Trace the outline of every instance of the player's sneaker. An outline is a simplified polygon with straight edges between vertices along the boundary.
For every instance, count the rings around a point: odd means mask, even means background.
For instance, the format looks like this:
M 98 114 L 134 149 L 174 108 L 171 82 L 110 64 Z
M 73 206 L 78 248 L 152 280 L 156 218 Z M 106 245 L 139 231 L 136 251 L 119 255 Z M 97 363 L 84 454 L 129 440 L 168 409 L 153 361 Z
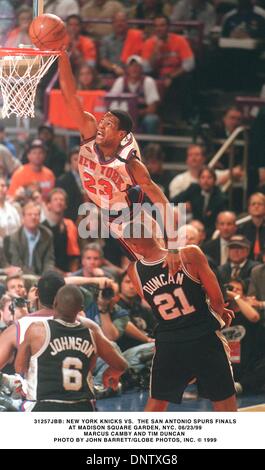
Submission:
M 94 385 L 94 391 L 96 398 L 96 399 L 100 399 L 112 397 L 121 395 L 122 391 L 122 384 L 119 382 L 118 386 L 116 390 L 114 390 L 111 388 L 107 388 L 102 385 L 104 384 Z

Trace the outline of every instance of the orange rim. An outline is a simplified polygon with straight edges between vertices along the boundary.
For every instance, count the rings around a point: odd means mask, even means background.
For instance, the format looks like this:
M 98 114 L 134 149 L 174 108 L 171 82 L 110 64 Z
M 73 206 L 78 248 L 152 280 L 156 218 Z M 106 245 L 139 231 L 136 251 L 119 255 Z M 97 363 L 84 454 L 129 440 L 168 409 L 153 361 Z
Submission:
M 58 50 L 42 50 L 30 48 L 0 48 L 0 57 L 9 55 L 12 56 L 18 56 L 23 55 L 34 56 L 38 55 L 42 56 L 59 55 L 60 55 L 62 51 Z

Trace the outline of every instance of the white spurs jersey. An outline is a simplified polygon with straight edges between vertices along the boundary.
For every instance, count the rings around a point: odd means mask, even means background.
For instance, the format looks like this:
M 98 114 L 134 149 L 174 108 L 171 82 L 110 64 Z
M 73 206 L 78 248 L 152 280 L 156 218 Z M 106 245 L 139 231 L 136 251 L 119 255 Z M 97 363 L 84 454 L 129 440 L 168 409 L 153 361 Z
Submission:
M 46 320 L 53 318 L 52 316 L 46 316 L 48 317 L 43 316 L 37 317 L 39 316 L 25 316 L 15 322 L 16 326 L 16 336 L 17 348 L 24 340 L 25 334 L 30 325 L 35 322 L 41 322 L 45 323 Z
M 80 146 L 79 161 L 79 171 L 83 186 L 91 201 L 99 207 L 108 211 L 119 211 L 130 206 L 132 202 L 130 197 L 130 193 L 129 189 L 136 186 L 136 183 L 128 168 L 128 161 L 134 157 L 141 159 L 139 149 L 133 134 L 129 133 L 122 141 L 116 156 L 106 162 L 101 152 L 95 141 L 95 138 L 84 141 Z M 139 196 L 134 202 L 140 202 L 142 199 L 142 194 L 139 190 Z

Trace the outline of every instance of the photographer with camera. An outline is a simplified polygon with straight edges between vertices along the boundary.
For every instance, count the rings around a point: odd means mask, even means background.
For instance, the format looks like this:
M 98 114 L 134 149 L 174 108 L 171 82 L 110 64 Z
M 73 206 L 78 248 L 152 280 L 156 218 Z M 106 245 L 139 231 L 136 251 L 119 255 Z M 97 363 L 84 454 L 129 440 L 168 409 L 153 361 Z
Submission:
M 103 378 L 105 384 L 115 388 L 121 375 L 127 369 L 127 363 L 106 338 L 99 327 L 92 322 L 88 325 L 88 321 L 80 322 L 78 315 L 83 308 L 84 298 L 79 288 L 72 285 L 65 285 L 58 290 L 53 304 L 54 318 L 40 323 L 36 317 L 36 322 L 32 323 L 26 332 L 23 343 L 19 347 L 15 364 L 17 373 L 25 374 L 27 385 L 27 402 L 25 407 L 26 411 L 95 411 L 93 387 L 89 378 L 94 366 L 94 361 L 97 353 L 108 365 Z
M 24 299 L 27 298 L 27 291 L 24 278 L 22 273 L 8 276 L 6 279 L 5 284 L 7 293 L 13 296 L 24 298 Z
M 139 297 L 131 280 L 126 272 L 124 272 L 120 279 L 120 291 L 118 303 L 119 306 L 127 310 L 130 318 L 130 323 L 133 324 L 126 329 L 126 335 L 119 339 L 119 347 L 124 351 L 135 346 L 151 341 L 152 334 L 155 327 L 156 323 L 151 310 L 147 305 L 143 307 L 143 303 L 140 297 Z
M 134 370 L 136 374 L 145 368 L 145 364 L 141 358 L 144 351 L 148 352 L 154 349 L 154 344 L 152 339 L 147 337 L 131 322 L 128 310 L 123 308 L 117 304 L 119 297 L 111 287 L 104 287 L 101 289 L 97 289 L 98 294 L 95 297 L 95 301 L 86 311 L 86 316 L 97 323 L 101 327 L 103 332 L 116 348 L 119 352 L 120 349 L 118 344 L 119 340 L 127 335 L 141 336 L 142 343 L 136 346 L 122 351 L 123 356 L 129 364 L 129 369 Z M 102 379 L 104 372 L 108 365 L 100 358 L 98 358 L 96 364 L 94 372 L 94 380 L 97 399 L 113 395 L 113 391 L 104 387 Z M 119 393 L 123 387 L 120 383 L 115 393 Z M 133 328 L 133 334 L 131 331 Z
M 229 343 L 231 360 L 235 382 L 235 387 L 237 394 L 246 393 L 260 393 L 265 391 L 265 332 L 260 322 L 260 316 L 257 310 L 251 305 L 250 301 L 246 295 L 246 284 L 240 279 L 230 281 L 230 283 L 225 285 L 226 295 L 229 300 L 229 306 L 235 313 L 235 318 L 233 318 L 230 326 L 221 331 Z
M 0 377 L 0 411 L 8 411 L 6 410 L 17 411 L 20 403 L 19 397 L 16 391 L 17 383 L 17 378 L 14 374 L 15 372 L 13 364 L 14 358 L 13 352 L 5 363 L 5 367 L 1 368 Z M 4 294 L 0 301 L 0 329 L 1 337 L 4 337 L 6 331 L 13 326 L 15 327 L 15 322 L 23 317 L 28 315 L 27 303 L 28 304 L 26 299 L 19 297 L 13 297 L 8 294 Z
M 7 327 L 12 324 L 17 320 L 27 315 L 28 315 L 27 300 L 20 297 L 13 297 L 8 294 L 4 294 L 0 300 L 0 321 L 4 323 Z

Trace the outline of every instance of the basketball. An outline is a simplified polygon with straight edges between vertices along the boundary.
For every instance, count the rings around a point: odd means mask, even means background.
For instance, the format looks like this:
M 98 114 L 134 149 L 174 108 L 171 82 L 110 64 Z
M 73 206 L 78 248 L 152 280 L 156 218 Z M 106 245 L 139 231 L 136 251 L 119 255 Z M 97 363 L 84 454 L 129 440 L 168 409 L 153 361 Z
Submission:
M 62 46 L 67 44 L 67 35 L 66 28 L 64 23 L 58 16 L 51 14 L 43 14 L 33 19 L 30 26 L 29 30 L 29 34 L 32 42 L 35 46 L 42 50 L 60 50 Z

